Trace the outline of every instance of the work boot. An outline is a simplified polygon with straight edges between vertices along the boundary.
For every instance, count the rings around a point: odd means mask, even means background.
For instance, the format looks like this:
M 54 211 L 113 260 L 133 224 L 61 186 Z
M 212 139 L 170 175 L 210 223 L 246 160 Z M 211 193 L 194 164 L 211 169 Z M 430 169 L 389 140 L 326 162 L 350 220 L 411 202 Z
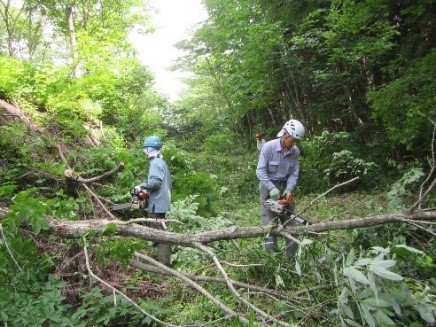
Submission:
M 295 242 L 289 242 L 287 239 L 286 246 L 286 252 L 289 257 L 292 258 L 296 255 L 298 248 L 298 244 Z
M 279 249 L 277 245 L 277 237 L 268 236 L 270 237 L 264 237 L 264 246 L 267 251 L 279 252 Z
M 167 266 L 170 266 L 171 264 L 171 245 L 169 244 L 158 244 L 157 247 L 158 261 L 163 264 Z

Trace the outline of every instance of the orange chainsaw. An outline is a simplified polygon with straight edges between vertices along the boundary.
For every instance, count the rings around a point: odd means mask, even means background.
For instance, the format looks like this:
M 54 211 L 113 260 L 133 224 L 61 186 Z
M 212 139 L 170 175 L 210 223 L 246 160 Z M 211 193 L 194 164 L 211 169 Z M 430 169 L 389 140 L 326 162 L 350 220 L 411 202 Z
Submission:
M 118 211 L 127 209 L 134 210 L 136 209 L 145 210 L 148 208 L 149 193 L 148 191 L 144 189 L 138 190 L 133 189 L 130 191 L 131 197 L 132 195 L 130 202 L 122 204 L 117 204 L 111 207 L 112 212 L 113 211 Z
M 278 200 L 267 199 L 264 203 L 263 206 L 267 209 L 280 215 L 286 217 L 290 221 L 294 221 L 301 224 L 306 225 L 311 224 L 305 219 L 299 215 L 294 214 L 291 210 L 288 209 L 288 204 L 293 202 L 295 197 L 293 194 L 289 194 L 288 196 L 282 197 Z

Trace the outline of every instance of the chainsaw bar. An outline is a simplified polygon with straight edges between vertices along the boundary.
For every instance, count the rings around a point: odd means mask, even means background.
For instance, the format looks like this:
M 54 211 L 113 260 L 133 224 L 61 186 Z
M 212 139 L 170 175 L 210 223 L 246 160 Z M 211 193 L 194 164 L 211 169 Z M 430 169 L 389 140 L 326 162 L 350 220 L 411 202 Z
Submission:
M 283 214 L 287 217 L 292 221 L 292 220 L 303 225 L 308 225 L 310 224 L 309 221 L 308 221 L 302 217 L 294 214 Z
M 112 211 L 117 211 L 121 210 L 130 209 L 131 205 L 130 203 L 123 203 L 125 204 L 121 204 L 113 205 L 111 208 Z
M 303 225 L 308 225 L 310 224 L 307 220 L 300 216 L 295 214 L 286 208 L 285 204 L 278 203 L 280 202 L 269 199 L 264 202 L 263 206 L 269 210 L 274 212 L 289 219 L 290 221 L 294 221 Z

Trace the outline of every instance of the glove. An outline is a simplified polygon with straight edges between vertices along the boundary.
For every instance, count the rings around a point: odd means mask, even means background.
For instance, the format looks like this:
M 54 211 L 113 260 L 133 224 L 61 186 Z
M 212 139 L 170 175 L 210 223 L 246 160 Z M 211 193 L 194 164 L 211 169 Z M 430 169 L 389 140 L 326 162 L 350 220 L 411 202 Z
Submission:
M 272 200 L 278 200 L 280 197 L 280 193 L 279 189 L 278 189 L 275 187 L 273 188 L 269 191 L 269 195 Z
M 283 192 L 283 196 L 286 197 L 287 197 L 292 194 L 292 191 L 289 189 L 287 189 Z

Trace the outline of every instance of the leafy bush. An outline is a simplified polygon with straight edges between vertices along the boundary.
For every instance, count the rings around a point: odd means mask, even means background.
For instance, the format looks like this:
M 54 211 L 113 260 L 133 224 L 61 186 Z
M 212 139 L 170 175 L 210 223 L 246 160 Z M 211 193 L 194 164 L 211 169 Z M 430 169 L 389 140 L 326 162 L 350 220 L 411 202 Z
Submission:
M 343 150 L 339 152 L 334 152 L 332 158 L 331 162 L 328 168 L 324 170 L 330 182 L 335 184 L 337 183 L 341 183 L 356 177 L 364 178 L 372 172 L 373 172 L 376 166 L 374 162 L 367 162 L 362 159 L 355 158 L 352 152 L 348 150 Z
M 208 170 L 196 168 L 200 166 L 194 159 L 195 155 L 189 153 L 176 148 L 171 145 L 166 146 L 163 154 L 172 174 L 173 184 L 172 201 L 174 202 L 193 195 L 198 195 L 197 201 L 199 206 L 198 210 L 201 215 L 209 216 L 215 214 L 215 209 L 214 205 L 219 194 L 219 190 L 217 183 L 216 175 L 208 172 Z
M 323 131 L 320 136 L 315 136 L 307 140 L 303 140 L 300 147 L 301 152 L 300 163 L 300 175 L 298 187 L 304 193 L 319 192 L 328 187 L 328 183 L 329 181 L 325 174 L 325 169 L 328 169 L 331 162 L 333 153 L 338 151 L 338 149 L 348 149 L 352 148 L 352 144 L 349 134 L 344 132 L 334 133 Z
M 228 131 L 224 133 L 220 133 L 212 134 L 207 137 L 202 145 L 202 148 L 205 152 L 214 154 L 219 153 L 229 153 L 233 152 L 236 147 L 235 142 L 236 136 Z
M 215 217 L 203 217 L 198 213 L 199 209 L 198 196 L 192 195 L 184 199 L 174 202 L 168 219 L 174 219 L 179 222 L 170 224 L 170 230 L 174 232 L 183 233 L 197 233 L 214 230 L 230 226 L 233 223 L 228 219 L 222 215 Z M 182 268 L 194 269 L 195 267 L 200 268 L 203 263 L 208 259 L 204 253 L 195 249 L 183 247 L 173 252 L 173 260 L 177 262 L 176 266 Z M 217 247 L 221 250 L 225 249 L 228 242 L 222 241 L 212 243 L 210 246 Z
M 81 322 L 81 326 L 85 327 L 98 326 L 152 326 L 152 319 L 132 307 L 132 305 L 123 298 L 117 295 L 105 295 L 97 286 L 83 295 L 83 301 L 80 307 L 76 310 L 72 316 L 73 319 Z
M 46 281 L 40 280 L 33 280 L 31 271 L 25 273 L 15 274 L 15 278 L 9 281 L 8 286 L 4 284 L 0 297 L 0 320 L 4 325 L 29 327 L 40 326 L 85 326 L 69 314 L 70 308 L 61 292 L 63 282 L 50 275 Z

